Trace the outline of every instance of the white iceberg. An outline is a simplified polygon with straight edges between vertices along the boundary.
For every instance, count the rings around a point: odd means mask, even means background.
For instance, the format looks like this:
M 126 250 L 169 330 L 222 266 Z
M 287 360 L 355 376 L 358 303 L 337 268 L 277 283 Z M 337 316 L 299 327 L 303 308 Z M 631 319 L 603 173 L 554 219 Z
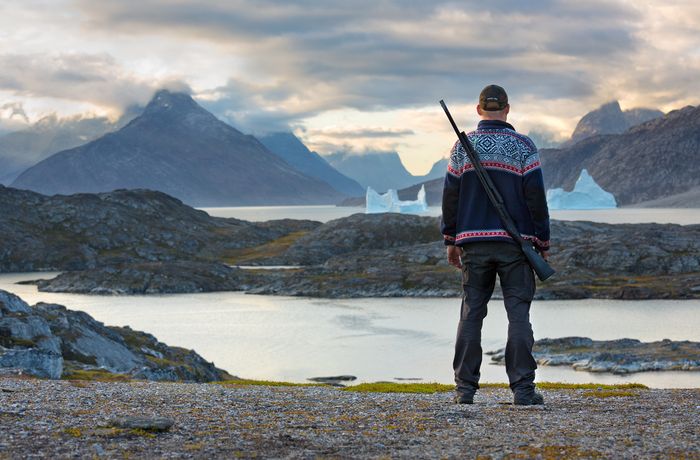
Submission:
M 390 188 L 385 194 L 380 194 L 368 186 L 366 194 L 366 214 L 391 212 L 409 214 L 425 212 L 428 208 L 425 189 L 423 184 L 417 195 L 417 199 L 413 201 L 400 201 L 396 190 Z
M 616 208 L 617 206 L 614 195 L 601 188 L 587 171 L 583 168 L 575 184 L 574 188 L 571 192 L 567 192 L 560 188 L 551 189 L 547 190 L 547 200 L 549 209 L 554 210 L 579 210 Z

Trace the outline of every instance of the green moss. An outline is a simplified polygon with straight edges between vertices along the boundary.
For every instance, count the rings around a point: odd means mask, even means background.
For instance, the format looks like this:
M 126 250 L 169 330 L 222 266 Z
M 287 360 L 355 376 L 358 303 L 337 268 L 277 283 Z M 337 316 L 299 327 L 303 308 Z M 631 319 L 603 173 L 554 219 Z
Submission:
M 64 433 L 72 437 L 78 438 L 82 436 L 83 434 L 81 429 L 79 428 L 71 427 L 73 428 L 67 428 L 63 430 Z
M 60 377 L 64 380 L 84 380 L 91 381 L 114 382 L 123 382 L 132 380 L 129 376 L 122 374 L 117 374 L 102 370 L 88 370 L 77 369 L 73 370 L 68 370 Z
M 408 383 L 386 382 L 366 383 L 340 388 L 343 391 L 359 392 L 396 393 L 433 393 L 454 391 L 455 385 L 433 383 Z M 549 382 L 537 382 L 537 388 L 548 390 L 618 390 L 649 389 L 645 385 L 634 383 L 623 384 L 571 383 Z M 233 379 L 211 383 L 222 385 L 256 385 L 281 387 L 286 386 L 301 387 L 308 386 L 328 386 L 321 383 L 297 383 L 263 380 Z M 480 389 L 486 389 L 493 388 L 508 389 L 509 385 L 505 383 L 480 383 Z
M 157 435 L 153 434 L 157 432 L 158 431 L 151 430 L 147 430 L 139 428 L 135 428 L 137 429 L 131 429 L 127 432 L 131 435 L 149 438 L 153 438 Z
M 226 386 L 237 386 L 254 385 L 263 386 L 286 387 L 308 387 L 327 386 L 320 383 L 298 383 L 274 381 L 262 380 L 240 379 L 234 379 L 228 380 L 215 382 L 211 382 L 214 384 Z
M 642 384 L 637 383 L 615 384 L 584 383 L 571 383 L 549 382 L 537 382 L 537 388 L 542 389 L 568 389 L 611 390 L 648 389 L 648 387 Z
M 377 393 L 426 393 L 430 394 L 440 392 L 454 391 L 455 386 L 436 383 L 405 383 L 383 382 L 376 382 L 374 383 L 365 383 L 343 388 L 343 391 Z
M 223 258 L 223 262 L 234 265 L 243 265 L 246 263 L 261 259 L 265 259 L 281 255 L 297 240 L 308 233 L 308 231 L 296 231 L 288 234 L 282 237 L 259 246 L 229 250 L 225 254 Z
M 109 328 L 115 331 L 121 335 L 124 341 L 130 348 L 138 350 L 142 347 L 150 345 L 150 341 L 148 335 L 142 332 L 133 330 L 133 329 L 126 327 L 122 327 L 112 326 Z
M 177 367 L 185 364 L 176 362 L 172 360 L 164 358 L 160 358 L 153 356 L 149 355 L 145 355 L 146 359 L 160 367 Z M 190 366 L 185 366 L 188 367 Z
M 4 337 L 0 338 L 0 345 L 10 348 L 19 347 L 32 347 L 36 346 L 36 341 L 31 339 L 23 339 L 10 336 L 8 337 Z

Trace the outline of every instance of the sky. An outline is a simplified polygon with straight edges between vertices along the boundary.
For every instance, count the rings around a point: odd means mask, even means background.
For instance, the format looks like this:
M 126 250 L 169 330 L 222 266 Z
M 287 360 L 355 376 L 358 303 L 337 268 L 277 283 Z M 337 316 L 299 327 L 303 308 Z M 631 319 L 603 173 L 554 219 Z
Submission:
M 446 155 L 455 138 L 437 102 L 444 98 L 463 129 L 472 129 L 477 121 L 475 108 L 481 88 L 492 83 L 503 85 L 509 94 L 512 122 L 519 131 L 557 140 L 567 139 L 581 116 L 605 102 L 618 99 L 623 109 L 646 106 L 666 111 L 700 103 L 700 3 L 696 0 L 638 1 L 467 1 L 365 0 L 281 1 L 259 0 L 1 0 L 0 5 L 0 132 L 20 128 L 48 114 L 116 117 L 130 104 L 145 104 L 159 87 L 185 91 L 220 118 L 247 133 L 293 130 L 311 149 L 321 152 L 396 150 L 411 173 L 424 175 L 433 163 Z

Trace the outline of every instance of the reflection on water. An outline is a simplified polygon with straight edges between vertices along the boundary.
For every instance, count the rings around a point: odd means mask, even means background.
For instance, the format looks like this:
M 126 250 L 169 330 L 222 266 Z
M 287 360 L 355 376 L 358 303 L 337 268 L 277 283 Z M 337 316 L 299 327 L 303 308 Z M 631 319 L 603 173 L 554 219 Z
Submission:
M 700 208 L 688 209 L 654 208 L 619 208 L 615 209 L 587 210 L 558 210 L 550 211 L 552 218 L 560 220 L 586 220 L 595 222 L 614 223 L 675 223 L 684 225 L 693 224 L 700 224 Z M 327 206 L 284 206 L 238 207 L 201 208 L 213 216 L 224 217 L 231 217 L 251 221 L 263 221 L 286 218 L 295 219 L 308 219 L 324 222 L 358 213 L 364 213 L 364 207 L 340 207 L 329 205 Z M 437 216 L 441 215 L 441 207 L 431 206 L 428 210 L 420 215 Z
M 47 273 L 0 275 L 0 288 L 16 293 L 32 304 L 40 301 L 61 303 L 73 309 L 85 311 L 108 325 L 126 325 L 149 332 L 168 344 L 192 348 L 230 373 L 249 378 L 301 381 L 314 376 L 338 374 L 354 374 L 362 381 L 390 380 L 396 378 L 421 378 L 426 381 L 452 382 L 452 349 L 459 313 L 459 299 L 414 299 L 408 298 L 335 300 L 246 295 L 241 293 L 219 293 L 148 296 L 91 296 L 72 294 L 39 293 L 35 287 L 13 284 L 19 280 L 53 276 Z M 667 338 L 677 340 L 700 340 L 700 301 L 627 301 L 578 300 L 574 301 L 541 301 L 533 304 L 532 319 L 536 337 L 588 336 L 596 339 L 635 338 L 646 341 Z M 540 381 L 595 382 L 639 382 L 656 387 L 700 387 L 700 372 L 664 372 L 635 374 L 626 377 L 573 371 L 567 368 L 541 367 L 537 374 Z M 484 350 L 503 347 L 507 330 L 505 312 L 501 301 L 493 301 L 484 324 L 483 338 Z M 482 370 L 482 381 L 501 382 L 506 380 L 504 367 L 489 364 L 489 357 L 485 355 Z

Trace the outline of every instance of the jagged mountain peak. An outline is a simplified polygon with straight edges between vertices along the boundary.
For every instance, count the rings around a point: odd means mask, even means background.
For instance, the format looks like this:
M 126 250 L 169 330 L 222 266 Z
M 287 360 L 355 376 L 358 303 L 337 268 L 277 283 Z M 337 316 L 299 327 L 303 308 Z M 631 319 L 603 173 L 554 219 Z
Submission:
M 663 112 L 655 109 L 641 108 L 636 108 L 623 111 L 618 101 L 614 100 L 606 103 L 583 116 L 578 123 L 571 137 L 570 143 L 574 143 L 595 135 L 608 134 L 619 134 L 624 132 L 630 128 L 646 121 L 663 116 Z
M 165 89 L 159 89 L 154 95 L 147 105 L 144 114 L 149 113 L 169 111 L 187 111 L 197 110 L 205 111 L 190 95 L 182 92 L 175 92 Z

